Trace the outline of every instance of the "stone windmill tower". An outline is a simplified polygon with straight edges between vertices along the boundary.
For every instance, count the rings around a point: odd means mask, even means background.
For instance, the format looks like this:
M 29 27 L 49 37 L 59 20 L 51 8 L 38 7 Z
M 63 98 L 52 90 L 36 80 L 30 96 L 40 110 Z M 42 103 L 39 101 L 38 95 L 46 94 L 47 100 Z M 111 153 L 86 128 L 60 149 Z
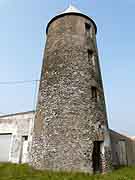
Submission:
M 110 170 L 111 156 L 110 139 L 109 134 L 103 89 L 99 63 L 98 52 L 96 42 L 96 36 L 97 28 L 95 22 L 89 17 L 78 10 L 71 5 L 67 10 L 55 17 L 48 23 L 46 33 L 47 33 L 47 37 L 42 69 L 38 100 L 36 115 L 35 116 L 31 152 L 31 165 L 38 169 L 64 170 L 68 171 L 97 172 L 104 172 Z

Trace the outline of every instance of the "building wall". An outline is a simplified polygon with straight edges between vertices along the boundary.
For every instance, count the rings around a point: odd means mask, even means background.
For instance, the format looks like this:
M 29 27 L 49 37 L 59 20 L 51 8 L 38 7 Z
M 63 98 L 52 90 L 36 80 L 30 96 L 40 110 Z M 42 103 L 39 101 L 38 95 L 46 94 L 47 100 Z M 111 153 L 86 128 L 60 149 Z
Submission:
M 34 114 L 34 112 L 28 112 L 24 113 L 20 113 L 9 115 L 4 116 L 0 116 L 0 135 L 12 134 L 11 135 L 11 139 L 10 148 L 9 157 L 8 161 L 11 162 L 15 163 L 28 162 L 29 159 L 28 154 L 28 145 L 30 137 L 31 131 L 31 125 L 33 120 Z M 3 148 L 1 147 L 0 147 L 1 149 Z M 27 138 L 28 136 L 28 140 Z
M 116 132 L 112 130 L 110 130 L 111 142 L 112 149 L 112 153 L 113 165 L 116 166 L 121 166 L 125 165 L 126 166 L 135 165 L 135 143 L 134 139 L 133 139 L 130 137 L 125 136 Z

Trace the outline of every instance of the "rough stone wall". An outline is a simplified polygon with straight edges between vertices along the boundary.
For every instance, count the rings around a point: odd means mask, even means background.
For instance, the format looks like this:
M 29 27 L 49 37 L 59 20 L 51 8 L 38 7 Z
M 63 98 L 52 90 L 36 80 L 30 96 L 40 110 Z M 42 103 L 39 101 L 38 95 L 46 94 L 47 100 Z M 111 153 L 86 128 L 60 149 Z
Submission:
M 37 109 L 35 118 L 31 152 L 31 165 L 36 168 L 41 169 L 61 170 L 74 171 L 92 172 L 93 170 L 92 156 L 93 150 L 93 141 L 103 141 L 102 160 L 102 171 L 104 172 L 110 169 L 111 156 L 110 141 L 107 122 L 103 89 L 99 65 L 98 54 L 96 44 L 96 38 L 94 26 L 91 21 L 83 17 L 74 15 L 66 15 L 57 19 L 50 24 L 47 39 L 43 62 L 40 86 L 39 91 Z M 93 68 L 92 61 L 88 59 L 88 48 L 94 52 L 96 60 L 96 70 Z M 98 93 L 98 101 L 96 102 L 92 97 L 91 86 L 97 87 Z M 92 28 L 91 29 L 92 36 L 88 38 L 86 35 L 85 26 L 86 22 L 90 24 Z
M 25 113 L 19 113 L 10 115 L 0 116 L 0 134 L 6 134 L 10 133 L 12 134 L 11 141 L 9 156 L 9 161 L 15 163 L 20 163 L 21 158 L 22 142 L 22 136 L 27 136 L 29 137 L 28 140 L 29 141 L 31 129 L 31 122 L 33 121 L 34 113 L 35 112 L 27 112 Z M 27 157 L 27 162 L 29 161 L 29 157 Z M 0 148 L 2 148 L 1 146 Z
M 130 137 L 128 137 L 112 130 L 110 130 L 111 143 L 112 149 L 112 158 L 113 166 L 121 166 L 123 165 L 128 166 L 135 165 L 135 140 Z M 120 145 L 120 143 L 121 141 L 125 143 L 125 148 L 123 148 L 126 150 L 123 150 L 123 149 Z

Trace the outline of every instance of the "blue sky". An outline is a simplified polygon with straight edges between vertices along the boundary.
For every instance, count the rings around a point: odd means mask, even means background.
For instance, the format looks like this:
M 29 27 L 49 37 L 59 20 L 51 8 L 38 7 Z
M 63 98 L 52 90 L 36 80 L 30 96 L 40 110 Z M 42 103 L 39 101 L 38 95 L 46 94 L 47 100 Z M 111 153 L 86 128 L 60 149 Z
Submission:
M 105 92 L 108 116 L 110 127 L 118 131 L 131 135 L 135 135 L 135 82 L 135 25 L 134 21 L 135 13 L 135 0 L 129 0 L 125 1 L 119 0 L 105 0 L 101 1 L 93 0 L 73 0 L 73 4 L 86 14 L 92 17 L 95 21 L 98 27 L 97 40 L 99 52 L 101 68 Z M 68 0 L 37 0 L 0 0 L 0 78 L 0 82 L 39 79 L 45 42 L 45 31 L 48 21 L 59 12 L 60 12 L 68 6 L 69 2 Z M 35 108 L 35 98 L 34 98 L 36 83 L 26 83 L 28 84 L 8 85 L 0 84 L 0 113 L 12 113 L 31 110 Z

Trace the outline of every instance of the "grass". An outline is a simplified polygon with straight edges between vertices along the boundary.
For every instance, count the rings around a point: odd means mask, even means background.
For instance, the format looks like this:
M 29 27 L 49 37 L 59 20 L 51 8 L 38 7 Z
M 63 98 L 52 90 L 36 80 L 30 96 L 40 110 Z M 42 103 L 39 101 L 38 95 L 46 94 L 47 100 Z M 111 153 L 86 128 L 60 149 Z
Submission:
M 105 175 L 92 175 L 81 173 L 70 173 L 60 172 L 42 171 L 38 171 L 33 169 L 27 165 L 19 165 L 6 163 L 4 164 L 0 164 L 0 180 L 135 180 L 135 167 L 128 167 L 122 168 L 111 173 L 109 173 Z

